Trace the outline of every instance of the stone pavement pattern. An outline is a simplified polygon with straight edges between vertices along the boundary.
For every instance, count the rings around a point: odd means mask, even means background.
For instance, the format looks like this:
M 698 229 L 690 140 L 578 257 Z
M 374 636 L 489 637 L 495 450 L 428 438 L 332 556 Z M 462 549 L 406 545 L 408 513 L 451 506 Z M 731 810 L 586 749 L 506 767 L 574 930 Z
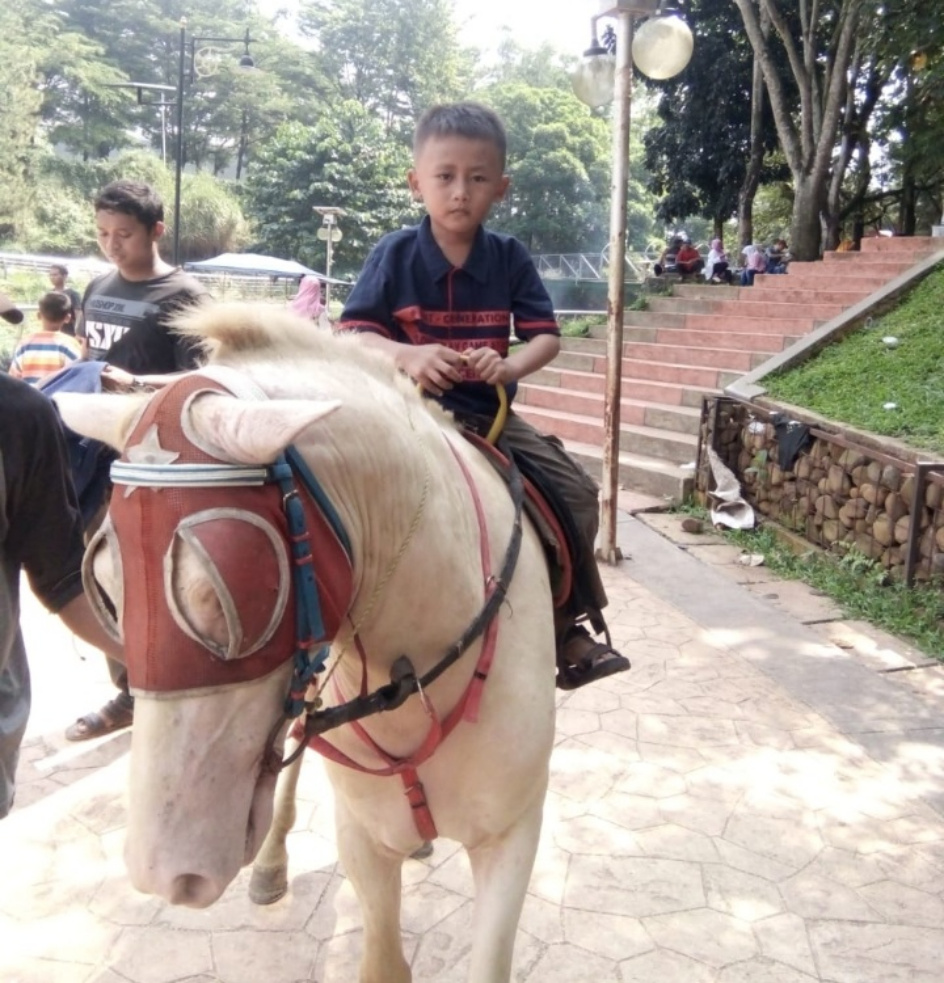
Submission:
M 620 522 L 620 541 L 631 560 L 605 571 L 615 643 L 633 657 L 633 671 L 559 698 L 558 733 L 541 844 L 518 935 L 513 980 L 522 983 L 941 983 L 944 959 L 944 680 L 938 667 L 915 681 L 908 672 L 884 673 L 729 576 L 674 545 L 637 519 Z M 35 677 L 35 710 L 20 769 L 18 805 L 0 829 L 0 981 L 21 983 L 354 983 L 361 940 L 358 906 L 335 858 L 330 791 L 318 760 L 311 755 L 300 784 L 299 822 L 289 840 L 291 892 L 275 905 L 261 909 L 248 902 L 246 870 L 211 910 L 174 909 L 130 889 L 122 863 L 127 732 L 87 745 L 69 745 L 61 736 L 66 723 L 111 695 L 106 673 L 93 652 L 82 662 L 69 635 L 29 599 L 25 622 Z M 473 892 L 468 866 L 456 845 L 440 840 L 430 861 L 407 861 L 402 926 L 416 982 L 465 983 Z

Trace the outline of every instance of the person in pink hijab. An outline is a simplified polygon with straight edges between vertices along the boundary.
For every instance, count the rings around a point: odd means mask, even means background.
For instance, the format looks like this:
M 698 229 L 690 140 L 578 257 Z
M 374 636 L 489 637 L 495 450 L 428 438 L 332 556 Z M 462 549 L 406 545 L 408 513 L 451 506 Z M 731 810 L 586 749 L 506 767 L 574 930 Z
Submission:
M 296 295 L 288 305 L 297 315 L 319 322 L 325 310 L 321 297 L 321 283 L 316 277 L 308 275 L 302 278 Z

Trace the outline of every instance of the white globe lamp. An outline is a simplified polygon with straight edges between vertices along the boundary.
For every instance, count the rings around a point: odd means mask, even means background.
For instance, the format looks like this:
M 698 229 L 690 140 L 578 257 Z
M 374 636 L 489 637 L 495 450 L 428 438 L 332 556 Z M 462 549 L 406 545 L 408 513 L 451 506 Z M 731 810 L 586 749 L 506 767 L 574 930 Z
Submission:
M 653 17 L 643 22 L 635 31 L 632 46 L 632 58 L 637 68 L 648 77 L 654 80 L 666 80 L 679 74 L 688 64 L 692 56 L 694 45 L 692 33 L 685 21 L 676 16 Z
M 586 105 L 594 109 L 602 107 L 613 101 L 616 59 L 607 49 L 594 42 L 593 46 L 585 52 L 581 61 L 571 76 L 572 87 L 577 98 Z

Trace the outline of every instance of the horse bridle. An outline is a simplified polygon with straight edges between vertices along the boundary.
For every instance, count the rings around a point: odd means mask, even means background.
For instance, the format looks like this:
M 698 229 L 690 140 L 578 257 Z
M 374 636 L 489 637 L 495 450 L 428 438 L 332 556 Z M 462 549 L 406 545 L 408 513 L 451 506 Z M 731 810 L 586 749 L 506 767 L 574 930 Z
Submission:
M 509 448 L 501 441 L 497 444 L 507 460 L 505 471 L 514 511 L 511 531 L 498 576 L 487 575 L 486 597 L 481 609 L 436 664 L 419 678 L 408 655 L 401 655 L 392 664 L 389 683 L 334 706 L 322 708 L 320 699 L 306 700 L 307 690 L 317 674 L 324 672 L 331 645 L 323 644 L 312 654 L 312 641 L 326 637 L 306 517 L 299 484 L 351 558 L 350 541 L 340 517 L 320 483 L 294 446 L 289 446 L 270 466 L 258 467 L 218 462 L 196 464 L 115 462 L 110 470 L 114 484 L 140 488 L 236 488 L 278 484 L 293 560 L 293 585 L 296 604 L 296 638 L 292 675 L 281 718 L 275 725 L 268 740 L 264 760 L 274 771 L 286 767 L 302 753 L 309 740 L 335 728 L 400 706 L 413 694 L 420 693 L 448 669 L 483 635 L 503 604 L 521 552 L 524 482 Z M 287 720 L 295 719 L 305 713 L 305 721 L 299 746 L 284 760 L 274 750 L 277 735 Z M 457 450 L 446 440 L 477 500 L 474 484 Z M 236 391 L 229 375 L 216 368 L 210 377 Z M 245 379 L 239 389 L 245 393 Z M 251 397 L 261 398 L 258 390 Z

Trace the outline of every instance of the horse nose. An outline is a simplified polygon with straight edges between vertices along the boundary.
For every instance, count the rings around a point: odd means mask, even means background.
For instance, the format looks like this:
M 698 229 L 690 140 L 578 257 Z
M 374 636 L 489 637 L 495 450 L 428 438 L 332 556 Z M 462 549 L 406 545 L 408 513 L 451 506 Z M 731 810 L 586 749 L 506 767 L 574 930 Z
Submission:
M 219 898 L 223 890 L 223 886 L 216 884 L 211 878 L 198 874 L 193 873 L 177 875 L 170 883 L 166 898 L 171 904 L 197 908 L 207 907 Z
M 193 872 L 195 865 L 182 866 L 182 873 L 166 869 L 154 858 L 148 863 L 132 851 L 126 849 L 125 856 L 126 865 L 131 882 L 135 889 L 145 894 L 155 895 L 174 905 L 203 908 L 213 904 L 222 894 L 228 883 L 228 879 L 215 877 L 208 873 Z

